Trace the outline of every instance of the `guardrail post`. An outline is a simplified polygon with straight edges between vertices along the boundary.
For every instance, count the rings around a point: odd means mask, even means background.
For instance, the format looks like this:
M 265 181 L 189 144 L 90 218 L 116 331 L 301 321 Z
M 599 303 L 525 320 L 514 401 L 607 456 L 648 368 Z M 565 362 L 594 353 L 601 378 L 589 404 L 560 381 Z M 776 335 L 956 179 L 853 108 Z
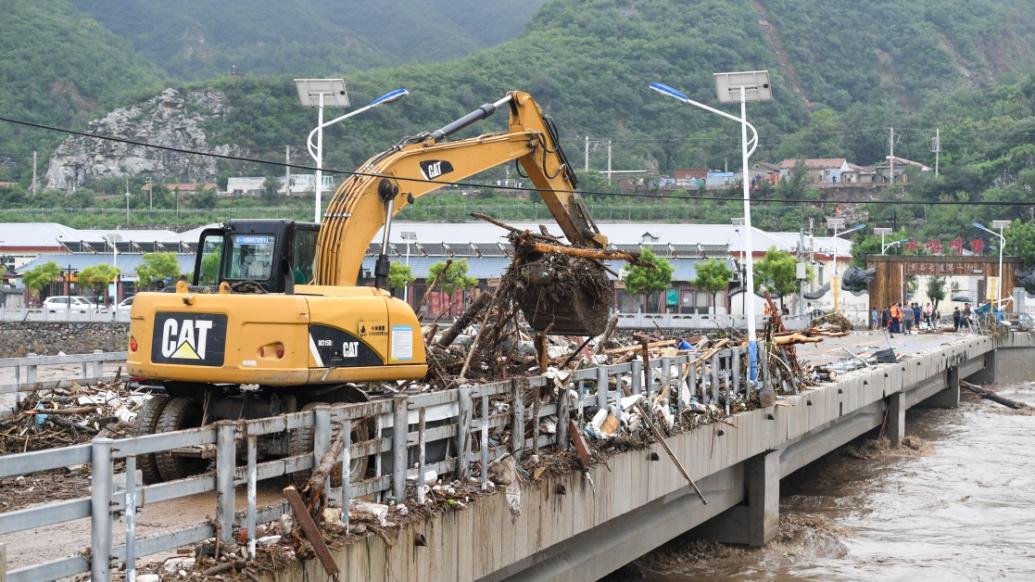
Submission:
M 524 384 L 519 377 L 511 378 L 512 404 L 512 412 L 511 451 L 517 461 L 520 461 L 521 452 L 524 446 L 524 409 L 523 394 Z
M 691 398 L 696 398 L 698 393 L 697 378 L 697 364 L 695 360 L 691 359 L 689 362 L 688 381 L 688 387 Z M 699 401 L 702 404 L 706 403 L 703 396 Z
M 349 526 L 349 514 L 348 510 L 351 496 L 351 448 L 352 444 L 351 437 L 351 420 L 347 418 L 342 420 L 342 432 L 344 445 L 342 453 L 342 491 L 341 489 L 342 524 L 347 534 Z
M 538 385 L 533 388 L 532 423 L 532 455 L 538 455 L 539 451 L 539 438 L 540 430 L 539 426 L 540 414 L 540 400 L 541 396 L 540 392 L 540 388 Z M 527 384 L 527 379 L 522 380 Z
M 740 385 L 741 365 L 741 358 L 742 352 L 740 348 L 734 348 L 732 351 L 732 382 L 731 393 L 735 393 L 739 392 Z
M 461 384 L 458 388 L 458 415 L 457 419 L 458 431 L 456 436 L 457 478 L 462 481 L 467 478 L 470 444 L 470 429 L 473 411 L 473 402 L 470 393 L 470 386 Z
M 596 386 L 597 400 L 597 407 L 600 409 L 607 409 L 608 400 L 607 396 L 609 384 L 609 376 L 606 368 L 600 365 L 597 369 L 597 382 Z
M 480 453 L 481 459 L 481 470 L 480 483 L 482 491 L 487 488 L 488 476 L 489 453 L 488 449 L 489 419 L 489 397 L 485 394 L 480 394 L 481 402 L 481 449 Z
M 236 458 L 236 446 L 235 439 L 236 427 L 232 421 L 217 422 L 216 447 L 216 474 L 217 508 L 216 514 L 217 530 L 220 542 L 224 544 L 230 544 L 233 539 L 233 530 L 235 510 L 235 499 L 234 478 Z
M 324 404 L 314 407 L 314 469 L 318 466 L 323 457 L 330 448 L 332 432 L 331 425 L 331 406 Z M 329 474 L 324 484 L 324 491 L 329 491 L 330 478 Z
M 127 582 L 136 582 L 136 568 L 135 533 L 137 488 L 136 477 L 136 455 L 128 455 L 125 462 L 126 478 L 125 507 L 125 521 L 126 525 L 125 536 L 125 569 Z
M 765 342 L 758 342 L 758 349 L 759 367 L 761 371 L 763 382 L 763 386 L 765 390 L 771 390 L 771 381 L 766 349 Z
M 418 411 L 418 464 L 417 487 L 417 504 L 424 505 L 426 500 L 424 491 L 425 483 L 425 463 L 426 459 L 425 454 L 425 429 L 426 407 L 420 407 Z
M 640 394 L 642 390 L 643 376 L 642 361 L 635 359 L 631 363 L 631 376 L 632 390 L 634 394 Z
M 257 435 L 249 434 L 247 437 L 247 511 L 246 524 L 248 540 L 248 553 L 249 559 L 254 560 L 256 555 L 256 522 L 257 484 Z
M 396 397 L 393 401 L 394 408 L 393 437 L 392 443 L 393 451 L 393 495 L 400 504 L 405 498 L 406 471 L 408 462 L 408 402 L 406 397 Z
M 113 490 L 112 444 L 114 440 L 107 438 L 95 438 L 91 444 L 91 473 L 92 477 L 91 490 L 91 576 L 92 582 L 111 582 L 110 560 L 112 549 L 112 525 L 111 502 Z
M 673 383 L 671 377 L 672 358 L 668 357 L 663 357 L 661 361 L 663 370 L 662 379 L 662 390 L 670 387 Z M 676 388 L 678 398 L 678 392 L 679 388 Z
M 557 406 L 557 425 L 556 430 L 558 446 L 565 450 L 568 446 L 568 427 L 570 414 L 568 396 L 570 392 L 566 383 L 565 386 L 560 387 L 558 391 Z

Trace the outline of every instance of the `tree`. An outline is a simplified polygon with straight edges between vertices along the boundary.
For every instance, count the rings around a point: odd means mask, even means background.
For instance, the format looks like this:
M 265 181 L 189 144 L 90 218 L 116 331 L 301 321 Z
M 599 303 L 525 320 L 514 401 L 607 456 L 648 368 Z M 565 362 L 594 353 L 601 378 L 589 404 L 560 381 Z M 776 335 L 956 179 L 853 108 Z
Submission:
M 276 177 L 272 175 L 267 175 L 262 185 L 260 196 L 262 201 L 271 204 L 278 201 L 279 194 L 279 190 L 281 186 L 280 180 Z
M 391 262 L 387 283 L 390 290 L 395 291 L 406 287 L 415 280 L 412 270 L 409 266 L 402 263 Z
M 640 261 L 643 265 L 630 265 L 626 267 L 624 281 L 627 291 L 632 294 L 645 296 L 650 293 L 658 293 L 668 288 L 673 272 L 673 268 L 667 260 L 657 256 L 649 249 L 644 248 L 640 254 Z
M 175 253 L 171 252 L 156 252 L 154 253 L 148 253 L 143 255 L 143 264 L 137 267 L 136 271 L 139 277 L 139 282 L 141 286 L 146 286 L 156 281 L 168 278 L 177 279 L 180 274 L 178 261 Z
M 447 262 L 445 261 L 433 264 L 429 269 L 429 277 L 431 281 L 437 279 L 437 285 L 440 290 L 448 294 L 453 294 L 456 290 L 467 289 L 477 286 L 478 282 L 476 278 L 467 275 L 468 269 L 468 262 L 464 259 L 452 261 L 446 269 Z
M 217 196 L 215 191 L 211 189 L 199 189 L 193 196 L 191 201 L 194 208 L 203 209 L 210 209 L 215 208 L 217 201 Z
M 218 252 L 209 252 L 204 255 L 201 262 L 201 268 L 199 284 L 206 285 L 215 285 L 219 280 L 218 272 L 221 256 Z
M 927 296 L 932 302 L 932 309 L 936 312 L 940 301 L 945 299 L 946 293 L 944 277 L 932 277 L 928 280 L 927 287 Z
M 81 270 L 78 277 L 82 285 L 89 288 L 98 295 L 103 295 L 105 304 L 108 296 L 106 292 L 107 286 L 115 281 L 115 279 L 120 273 L 119 269 L 111 265 L 103 263 L 89 266 Z
M 41 291 L 61 275 L 61 268 L 53 261 L 49 261 L 25 272 L 22 276 L 23 283 L 33 297 L 38 299 Z
M 733 275 L 732 269 L 723 261 L 716 259 L 710 259 L 696 265 L 696 277 L 693 282 L 695 288 L 709 292 L 713 308 L 716 303 L 715 298 L 715 294 L 722 290 L 727 288 Z
M 1020 257 L 1025 267 L 1029 268 L 1035 265 L 1035 222 L 1023 222 L 1019 220 L 1014 220 L 1005 232 L 1006 244 L 1004 251 L 1005 255 Z
M 763 259 L 754 264 L 754 291 L 757 293 L 764 290 L 779 297 L 782 309 L 784 296 L 798 292 L 801 284 L 797 278 L 797 261 L 794 255 L 788 252 L 778 250 L 774 247 L 770 247 Z M 807 278 L 811 278 L 811 274 L 807 268 Z

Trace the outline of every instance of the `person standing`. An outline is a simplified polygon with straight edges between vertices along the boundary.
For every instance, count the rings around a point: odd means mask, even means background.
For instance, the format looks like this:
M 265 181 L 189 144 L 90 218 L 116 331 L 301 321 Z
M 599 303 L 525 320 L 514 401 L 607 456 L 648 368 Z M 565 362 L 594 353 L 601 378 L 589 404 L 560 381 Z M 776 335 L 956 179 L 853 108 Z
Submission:
M 932 315 L 932 308 L 930 303 L 925 303 L 923 310 L 923 318 L 924 324 L 926 328 L 931 329 L 932 327 L 931 317 Z
M 903 313 L 899 303 L 894 303 L 891 308 L 891 333 L 901 333 L 901 329 Z
M 955 306 L 953 314 L 953 322 L 954 332 L 958 332 L 961 324 L 961 314 L 960 310 L 958 306 Z
M 914 302 L 912 305 L 912 313 L 914 321 L 914 325 L 919 332 L 922 317 L 922 309 L 918 302 Z
M 972 311 L 969 303 L 965 303 L 964 308 L 961 314 L 961 326 L 969 330 L 971 326 L 971 319 Z
M 880 323 L 880 316 L 876 307 L 871 308 L 871 322 L 870 329 L 875 330 L 879 329 Z
M 890 311 L 888 306 L 886 306 L 882 309 L 881 316 L 881 327 L 882 329 L 890 331 Z

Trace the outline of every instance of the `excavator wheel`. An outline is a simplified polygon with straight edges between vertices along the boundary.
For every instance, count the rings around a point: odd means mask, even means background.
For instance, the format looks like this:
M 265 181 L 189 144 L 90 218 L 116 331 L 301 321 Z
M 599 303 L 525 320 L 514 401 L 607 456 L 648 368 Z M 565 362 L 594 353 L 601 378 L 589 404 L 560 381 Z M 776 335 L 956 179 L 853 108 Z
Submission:
M 155 393 L 147 400 L 137 414 L 135 427 L 133 432 L 133 436 L 141 436 L 153 434 L 157 426 L 159 416 L 170 400 L 168 395 Z M 146 454 L 137 456 L 137 466 L 141 471 L 144 483 L 148 484 L 159 483 L 162 479 L 158 470 L 154 454 Z
M 202 416 L 202 407 L 198 401 L 192 398 L 182 397 L 177 397 L 171 399 L 159 414 L 155 432 L 168 432 L 201 426 Z M 155 453 L 155 462 L 162 481 L 170 481 L 185 478 L 205 471 L 209 463 L 205 459 L 181 456 L 171 451 Z
M 309 426 L 299 428 L 292 432 L 289 438 L 289 455 L 294 456 L 313 452 L 315 427 Z M 368 465 L 368 456 L 350 459 L 350 481 L 354 483 L 365 478 Z M 351 438 L 353 443 L 370 438 L 368 424 L 363 421 L 354 421 L 351 432 Z M 297 488 L 301 489 L 309 480 L 312 470 L 305 470 L 291 474 L 292 481 Z M 339 462 L 331 473 L 331 487 L 338 487 L 342 486 L 342 467 Z M 309 411 L 320 405 L 328 404 L 324 402 L 309 402 L 301 407 L 300 411 Z M 338 435 L 341 427 L 336 423 L 332 423 L 332 442 Z

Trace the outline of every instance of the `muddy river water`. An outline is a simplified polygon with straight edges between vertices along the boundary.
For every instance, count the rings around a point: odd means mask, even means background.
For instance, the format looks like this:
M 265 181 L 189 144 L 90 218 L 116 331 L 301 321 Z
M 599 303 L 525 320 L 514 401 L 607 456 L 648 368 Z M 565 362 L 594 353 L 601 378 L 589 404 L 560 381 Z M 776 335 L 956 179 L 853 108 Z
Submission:
M 781 531 L 779 537 L 763 549 L 742 549 L 679 538 L 608 577 L 612 580 L 654 580 L 677 582 L 694 580 L 875 581 L 1035 580 L 1035 415 L 1018 412 L 965 394 L 960 408 L 951 410 L 913 409 L 906 418 L 911 447 L 879 450 L 873 441 L 859 440 L 785 479 L 781 484 Z M 997 387 L 1003 396 L 1035 404 L 1035 383 Z

